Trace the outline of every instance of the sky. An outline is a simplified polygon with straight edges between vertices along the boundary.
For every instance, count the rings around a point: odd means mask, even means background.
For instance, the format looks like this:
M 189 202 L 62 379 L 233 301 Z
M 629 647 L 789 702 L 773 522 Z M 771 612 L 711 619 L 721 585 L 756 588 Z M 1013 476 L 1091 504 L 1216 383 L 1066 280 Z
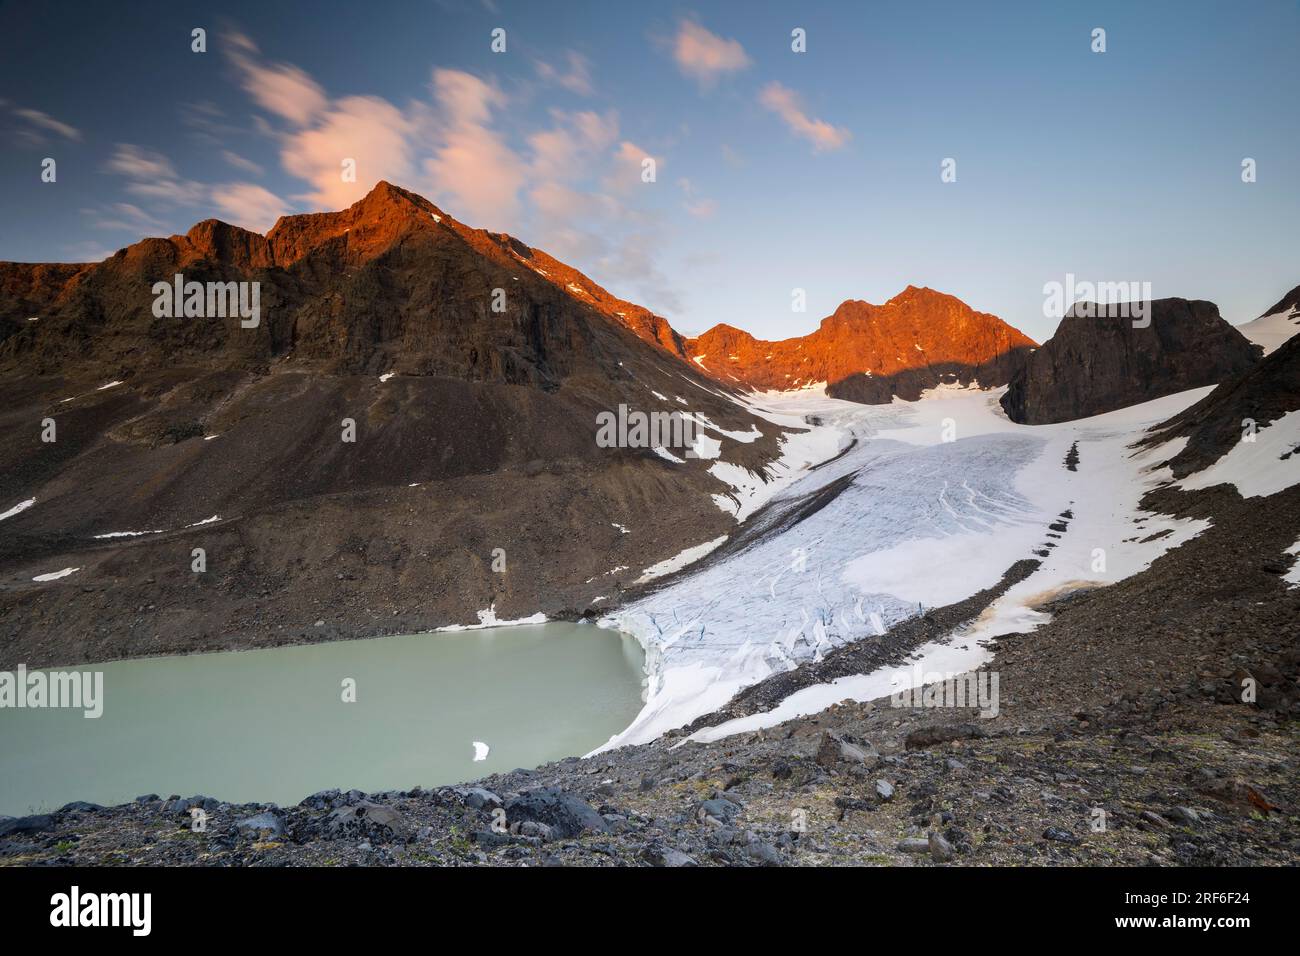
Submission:
M 771 340 L 809 333 L 846 298 L 882 303 L 911 284 L 946 291 L 1044 341 L 1055 327 L 1044 285 L 1080 281 L 1150 283 L 1151 295 L 1210 299 L 1231 322 L 1250 320 L 1300 282 L 1300 77 L 1300 4 L 1289 2 L 1000 3 L 570 2 L 487 0 L 287 4 L 231 0 L 220 5 L 142 0 L 128 4 L 0 3 L 0 261 L 95 261 L 147 235 L 170 235 L 212 216 L 263 232 L 282 214 L 344 208 L 384 178 L 420 193 L 466 224 L 510 233 L 577 267 L 613 293 L 656 310 L 689 335 L 723 321 Z M 55 159 L 55 181 L 41 181 L 44 159 Z M 205 51 L 194 51 L 193 29 L 205 30 Z M 1254 160 L 1255 182 L 1243 182 L 1244 160 Z M 341 173 L 345 159 L 355 160 L 355 183 Z

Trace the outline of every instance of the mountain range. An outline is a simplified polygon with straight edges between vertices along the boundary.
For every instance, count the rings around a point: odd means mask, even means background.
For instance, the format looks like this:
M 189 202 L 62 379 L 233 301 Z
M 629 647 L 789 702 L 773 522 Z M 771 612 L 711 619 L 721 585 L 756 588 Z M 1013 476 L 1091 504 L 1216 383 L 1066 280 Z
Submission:
M 871 404 L 913 399 L 939 385 L 1007 387 L 1002 403 L 1011 420 L 1032 424 L 1075 419 L 1248 373 L 1262 353 L 1204 302 L 1158 300 L 1150 330 L 1068 317 L 1042 347 L 1007 323 L 938 291 L 910 286 L 882 305 L 846 300 L 809 335 L 769 343 L 725 324 L 688 338 L 650 310 L 620 299 L 577 270 L 511 236 L 472 228 L 411 191 L 383 182 L 345 211 L 282 217 L 265 236 L 211 219 L 181 235 L 145 239 L 92 264 L 0 263 L 0 601 L 5 662 L 53 663 L 401 631 L 529 616 L 581 616 L 646 585 L 643 572 L 726 535 L 807 460 L 795 453 L 812 424 L 763 412 L 760 393 L 825 385 L 830 396 Z M 188 283 L 258 282 L 261 320 L 159 317 L 151 289 L 179 275 Z M 705 436 L 688 448 L 599 448 L 593 439 L 599 414 L 621 407 L 687 416 Z M 34 587 L 32 579 L 69 570 L 60 587 Z M 202 549 L 207 571 L 192 571 L 195 549 Z

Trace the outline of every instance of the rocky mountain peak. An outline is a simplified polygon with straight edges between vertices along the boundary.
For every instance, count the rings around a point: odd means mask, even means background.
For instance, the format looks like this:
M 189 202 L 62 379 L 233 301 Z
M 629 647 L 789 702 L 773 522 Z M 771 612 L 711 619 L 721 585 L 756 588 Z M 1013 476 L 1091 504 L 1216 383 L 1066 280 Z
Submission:
M 1011 355 L 1036 343 L 992 314 L 978 313 L 953 295 L 910 285 L 881 306 L 857 299 L 845 300 L 810 334 L 778 341 L 764 341 L 731 326 L 717 325 L 687 343 L 692 357 L 716 379 L 763 389 L 791 389 L 826 382 L 832 395 L 866 402 L 890 401 L 896 393 L 913 397 L 921 390 L 946 382 L 978 381 L 984 386 L 1005 384 L 1014 366 Z

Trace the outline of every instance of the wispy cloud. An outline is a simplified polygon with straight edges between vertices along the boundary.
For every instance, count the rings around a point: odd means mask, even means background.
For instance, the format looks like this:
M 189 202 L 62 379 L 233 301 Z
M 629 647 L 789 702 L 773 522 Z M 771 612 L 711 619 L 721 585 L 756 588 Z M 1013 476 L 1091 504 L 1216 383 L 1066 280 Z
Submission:
M 531 170 L 536 179 L 562 181 L 580 178 L 585 174 L 590 156 L 608 150 L 617 139 L 619 131 L 617 114 L 612 111 L 601 114 L 591 111 L 572 113 L 553 111 L 552 116 L 556 125 L 550 129 L 539 131 L 530 136 L 528 142 L 533 152 Z
M 493 111 L 505 105 L 506 98 L 496 87 L 466 72 L 446 69 L 435 69 L 433 79 L 434 96 L 440 116 L 433 155 L 424 162 L 424 170 L 437 193 L 448 197 L 463 214 L 474 217 L 491 228 L 503 228 L 518 212 L 519 192 L 525 185 L 527 173 L 526 163 L 506 143 L 492 123 Z
M 133 144 L 119 144 L 105 166 L 108 171 L 126 177 L 129 181 L 125 188 L 132 195 L 153 200 L 186 205 L 198 203 L 205 196 L 205 188 L 200 183 L 180 177 L 170 160 L 161 154 Z
M 290 209 L 279 197 L 259 185 L 243 182 L 219 185 L 212 188 L 211 200 L 225 215 L 228 220 L 245 228 L 261 233 L 268 231 L 278 218 L 289 213 Z
M 259 59 L 259 48 L 250 38 L 240 32 L 228 32 L 224 38 L 228 54 L 240 73 L 242 85 L 260 106 L 298 126 L 304 126 L 325 109 L 327 98 L 322 87 L 304 71 L 290 64 L 266 63 Z
M 742 45 L 736 39 L 723 39 L 693 20 L 685 19 L 680 22 L 677 34 L 673 42 L 673 56 L 680 70 L 706 87 L 713 85 L 720 77 L 746 69 L 751 62 Z
M 682 190 L 685 196 L 683 207 L 691 216 L 701 219 L 713 218 L 718 208 L 716 200 L 699 195 L 696 186 L 690 179 L 683 177 L 678 179 L 677 184 Z
M 760 104 L 780 117 L 794 134 L 810 141 L 817 152 L 839 149 L 849 141 L 851 134 L 847 129 L 835 126 L 824 120 L 811 118 L 804 112 L 797 93 L 777 82 L 772 82 L 765 86 L 759 94 Z
M 404 112 L 382 98 L 373 96 L 350 96 L 332 103 L 320 112 L 314 125 L 279 136 L 282 166 L 287 172 L 311 184 L 312 190 L 298 198 L 310 205 L 320 208 L 343 208 L 360 198 L 378 180 L 408 181 L 413 171 L 411 135 L 414 129 L 412 121 Z M 345 159 L 355 162 L 356 181 L 345 180 L 343 175 Z
M 139 233 L 160 229 L 163 225 L 160 220 L 133 203 L 117 202 L 98 209 L 84 209 L 83 212 L 90 217 L 93 226 L 101 229 Z
M 594 92 L 590 71 L 589 61 L 582 55 L 574 51 L 567 51 L 565 55 L 567 69 L 557 67 L 540 59 L 535 61 L 535 66 L 538 76 L 545 81 L 556 84 L 578 95 L 591 96 Z
M 124 188 L 131 195 L 166 206 L 193 206 L 209 203 L 216 207 L 225 219 L 244 228 L 264 233 L 280 215 L 290 212 L 288 205 L 280 198 L 259 185 L 243 182 L 209 185 L 182 177 L 170 159 L 163 154 L 132 144 L 118 144 L 106 165 L 107 171 L 125 177 L 128 181 Z M 97 227 L 138 233 L 153 230 L 163 225 L 163 221 L 134 203 L 117 203 L 95 210 L 87 210 Z
M 79 141 L 83 138 L 81 132 L 72 126 L 38 110 L 26 108 L 16 108 L 13 113 L 39 129 L 52 132 L 69 141 Z
M 264 171 L 260 165 L 228 149 L 223 149 L 221 153 L 222 158 L 230 165 L 256 176 L 262 175 Z

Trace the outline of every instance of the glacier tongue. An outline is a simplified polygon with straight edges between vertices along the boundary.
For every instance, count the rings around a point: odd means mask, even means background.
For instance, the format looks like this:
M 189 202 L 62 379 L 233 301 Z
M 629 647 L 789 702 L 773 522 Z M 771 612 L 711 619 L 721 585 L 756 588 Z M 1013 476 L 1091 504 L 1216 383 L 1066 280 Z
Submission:
M 951 643 L 917 649 L 919 663 L 975 668 L 990 656 L 978 642 L 1001 633 L 1030 629 L 1049 618 L 1033 607 L 1066 587 L 1111 583 L 1137 571 L 1208 525 L 1140 512 L 1138 500 L 1168 473 L 1155 468 L 1175 453 L 1174 443 L 1137 453 L 1128 447 L 1142 430 L 1188 406 L 1209 391 L 1200 389 L 1082 421 L 1034 427 L 1009 422 L 997 404 L 1001 391 L 937 389 L 918 402 L 868 407 L 812 393 L 766 393 L 754 408 L 776 423 L 819 422 L 805 443 L 820 445 L 822 465 L 805 460 L 779 491 L 693 574 L 682 576 L 616 610 L 599 623 L 634 634 L 646 648 L 646 704 L 634 723 L 600 749 L 647 741 L 721 707 L 743 688 L 851 642 L 871 639 L 926 608 L 957 602 L 997 583 L 1013 562 L 1041 557 L 1040 568 L 1006 593 Z M 877 673 L 809 688 L 776 709 L 702 734 L 715 736 L 763 727 L 847 698 L 867 700 L 898 689 L 900 676 Z M 1065 468 L 1065 456 L 1077 441 L 1080 461 L 1077 472 Z M 1067 531 L 1048 534 L 1068 511 Z

